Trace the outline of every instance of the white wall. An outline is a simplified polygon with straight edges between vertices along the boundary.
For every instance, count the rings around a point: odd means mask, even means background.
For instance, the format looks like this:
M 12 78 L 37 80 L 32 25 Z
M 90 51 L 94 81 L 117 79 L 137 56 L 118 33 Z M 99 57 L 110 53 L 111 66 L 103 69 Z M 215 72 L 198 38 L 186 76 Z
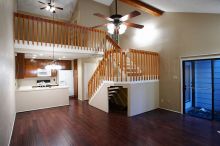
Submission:
M 136 115 L 149 111 L 159 108 L 159 81 L 145 81 L 147 82 L 139 83 L 134 83 L 130 85 L 128 96 L 129 97 L 128 102 L 128 116 L 132 116 Z
M 105 112 L 109 112 L 109 110 L 108 87 L 113 86 L 123 86 L 123 88 L 127 88 L 128 94 L 128 101 L 127 105 L 128 107 L 127 115 L 129 116 L 133 116 L 156 109 L 159 107 L 159 81 L 155 80 L 151 80 L 153 81 L 127 82 L 114 82 L 104 81 L 97 90 L 97 91 L 89 101 L 89 104 Z
M 1 0 L 0 3 L 0 146 L 5 146 L 9 145 L 9 143 L 16 113 L 15 112 L 15 62 L 13 42 L 13 8 L 14 10 L 13 4 L 13 0 Z
M 87 100 L 87 95 L 84 95 L 88 92 L 84 91 L 87 89 L 88 83 L 87 85 L 85 79 L 90 79 L 90 78 L 96 69 L 99 63 L 100 57 L 95 57 L 93 58 L 85 58 L 79 59 L 77 60 L 78 66 L 78 99 L 81 100 Z M 85 70 L 85 65 L 89 63 L 91 65 L 89 69 L 91 71 L 87 72 L 87 70 Z
M 93 26 L 101 24 L 106 23 L 106 20 L 103 19 L 93 15 L 95 13 L 100 13 L 106 16 L 110 16 L 110 10 L 108 6 L 98 3 L 92 0 L 79 0 L 78 3 L 79 11 L 78 13 L 79 17 L 78 24 L 90 27 Z

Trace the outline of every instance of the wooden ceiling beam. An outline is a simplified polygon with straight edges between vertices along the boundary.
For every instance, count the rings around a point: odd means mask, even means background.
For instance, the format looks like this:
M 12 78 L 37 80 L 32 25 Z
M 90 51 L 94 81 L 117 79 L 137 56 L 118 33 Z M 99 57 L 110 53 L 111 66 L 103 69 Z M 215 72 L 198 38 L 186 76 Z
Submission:
M 140 10 L 141 10 L 154 16 L 160 16 L 165 12 L 161 10 L 150 5 L 143 2 L 139 0 L 120 0 L 120 1 L 125 3 Z

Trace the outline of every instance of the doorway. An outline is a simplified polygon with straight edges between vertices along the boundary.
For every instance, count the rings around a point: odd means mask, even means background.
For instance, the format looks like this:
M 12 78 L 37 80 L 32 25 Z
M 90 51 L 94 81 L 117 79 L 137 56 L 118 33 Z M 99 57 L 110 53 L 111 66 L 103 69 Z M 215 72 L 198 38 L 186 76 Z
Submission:
M 183 61 L 183 102 L 183 113 L 186 114 L 197 117 L 211 120 L 215 119 L 216 120 L 220 120 L 220 60 L 218 59 L 205 59 L 203 60 L 191 60 Z

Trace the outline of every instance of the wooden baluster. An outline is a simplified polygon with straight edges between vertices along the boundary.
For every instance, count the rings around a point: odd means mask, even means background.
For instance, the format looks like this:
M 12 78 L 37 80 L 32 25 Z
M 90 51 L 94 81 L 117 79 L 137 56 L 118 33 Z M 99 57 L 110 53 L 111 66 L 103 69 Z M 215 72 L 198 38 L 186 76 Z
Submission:
M 78 26 L 76 30 L 77 34 L 77 46 L 79 50 L 80 48 L 80 42 L 79 44 L 80 40 L 79 42 L 80 38 L 79 28 Z
M 17 42 L 20 43 L 20 17 L 17 17 Z
M 121 73 L 121 81 L 122 83 L 123 73 L 123 64 L 124 66 L 123 61 L 123 52 L 121 50 L 120 55 L 120 59 Z
M 37 25 L 36 30 L 36 40 L 38 46 L 39 38 L 39 24 L 38 26 L 39 21 L 40 20 L 36 19 L 36 27 Z
M 57 45 L 58 47 L 60 43 L 61 45 L 60 38 L 60 24 L 58 22 L 57 27 Z
M 143 52 L 141 52 L 141 80 L 144 80 L 144 73 L 143 60 L 144 62 L 143 57 Z
M 40 25 L 41 30 L 40 31 L 41 44 L 42 47 L 43 44 L 43 40 L 44 42 L 43 37 L 43 20 L 41 20 Z
M 27 17 L 27 40 L 28 46 L 30 41 L 30 35 L 31 37 L 30 32 L 30 19 L 31 18 Z
M 35 30 L 34 19 L 32 19 L 32 43 L 34 46 L 35 36 Z
M 152 54 L 150 52 L 150 80 L 152 80 Z
M 24 45 L 25 37 L 25 20 L 23 16 L 22 17 L 22 41 Z
M 153 76 L 153 81 L 155 78 L 155 55 L 156 54 L 152 53 L 152 68 L 153 66 L 152 70 Z
M 136 82 L 138 79 L 138 75 L 137 77 L 138 71 L 138 60 L 137 62 L 138 58 L 137 59 L 138 55 L 136 51 L 135 52 L 135 59 L 136 69 L 135 78 Z
M 70 26 L 70 45 L 72 49 L 73 47 L 73 28 L 74 27 Z
M 66 25 L 67 29 L 67 46 L 69 49 L 70 45 L 70 29 L 68 24 Z
M 63 30 L 64 30 L 63 25 L 61 22 L 60 27 L 60 39 L 61 49 L 64 43 Z
M 125 77 L 125 81 L 127 81 L 127 62 L 126 57 L 127 59 L 126 55 L 128 55 L 124 52 L 123 51 L 124 63 L 124 69 Z
M 146 73 L 147 69 L 146 71 L 147 67 L 146 55 L 146 51 L 144 54 L 144 80 L 148 79 L 146 78 L 147 76 L 147 71 Z
M 16 22 L 16 17 L 14 13 L 13 18 L 13 30 L 14 42 L 15 44 L 16 36 L 16 25 L 17 27 Z

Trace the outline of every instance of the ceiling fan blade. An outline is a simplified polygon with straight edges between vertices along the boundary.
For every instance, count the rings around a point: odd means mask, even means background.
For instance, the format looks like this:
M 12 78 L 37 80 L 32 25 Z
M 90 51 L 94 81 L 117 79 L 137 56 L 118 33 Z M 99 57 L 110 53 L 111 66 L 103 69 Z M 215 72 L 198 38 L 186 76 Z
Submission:
M 90 28 L 93 28 L 104 27 L 108 25 L 108 23 L 104 24 L 98 25 L 96 26 Z
M 39 1 L 38 2 L 42 4 L 46 4 L 46 3 Z
M 144 28 L 144 25 L 141 25 L 133 23 L 127 22 L 123 22 L 126 26 L 131 27 L 137 28 L 140 29 Z
M 95 16 L 105 19 L 109 21 L 115 21 L 113 19 L 105 16 L 99 13 L 94 13 Z
M 120 18 L 120 21 L 124 21 L 123 22 L 128 20 L 134 17 L 141 15 L 141 13 L 137 11 L 134 11 Z
M 63 10 L 63 8 L 59 7 L 55 7 L 56 9 Z
M 46 8 L 47 7 L 41 7 L 43 8 L 39 8 L 42 10 Z

